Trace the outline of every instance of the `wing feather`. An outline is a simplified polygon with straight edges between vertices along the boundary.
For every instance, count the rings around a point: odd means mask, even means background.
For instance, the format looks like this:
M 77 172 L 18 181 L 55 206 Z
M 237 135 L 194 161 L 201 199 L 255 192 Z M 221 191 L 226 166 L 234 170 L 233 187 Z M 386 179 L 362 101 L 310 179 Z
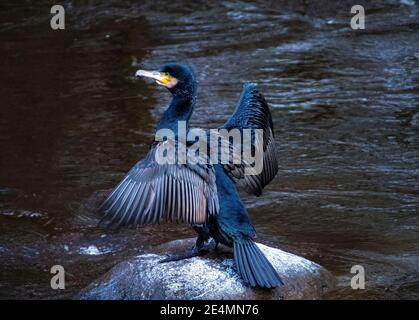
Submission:
M 155 223 L 159 223 L 163 220 L 183 222 L 187 224 L 201 224 L 206 222 L 209 216 L 218 213 L 218 199 L 214 171 L 212 165 L 196 164 L 191 165 L 171 164 L 159 164 L 155 159 L 157 144 L 151 148 L 146 157 L 135 165 L 109 195 L 100 208 L 103 215 L 102 221 L 106 221 L 108 225 L 122 226 Z
M 224 165 L 224 169 L 229 176 L 240 186 L 244 188 L 247 192 L 258 196 L 261 195 L 263 188 L 274 178 L 278 171 L 278 163 L 273 132 L 273 126 L 272 117 L 267 103 L 263 96 L 257 89 L 256 85 L 252 83 L 245 83 L 238 103 L 235 111 L 228 121 L 221 127 L 229 130 L 237 128 L 242 132 L 243 129 L 263 129 L 263 168 L 261 173 L 253 175 L 249 174 L 245 175 L 245 168 L 251 165 L 242 160 L 241 164 L 230 164 Z

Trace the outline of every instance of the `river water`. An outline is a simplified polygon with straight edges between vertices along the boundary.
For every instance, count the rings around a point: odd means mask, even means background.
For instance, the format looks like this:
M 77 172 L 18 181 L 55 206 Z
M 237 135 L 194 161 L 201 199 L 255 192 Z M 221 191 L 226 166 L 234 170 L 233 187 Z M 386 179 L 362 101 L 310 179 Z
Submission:
M 419 134 L 419 7 L 413 0 L 393 1 L 224 1 L 212 4 L 194 1 L 62 1 L 66 9 L 66 30 L 51 31 L 50 1 L 20 1 L 0 4 L 0 98 L 0 298 L 54 299 L 71 297 L 118 262 L 169 240 L 193 236 L 193 231 L 178 224 L 111 231 L 96 227 L 97 216 L 87 210 L 97 204 L 99 191 L 111 188 L 147 150 L 153 138 L 155 125 L 170 99 L 165 89 L 143 80 L 133 80 L 136 68 L 152 69 L 165 62 L 187 62 L 194 66 L 199 83 L 198 102 L 191 124 L 208 128 L 222 124 L 233 111 L 244 81 L 256 81 L 271 107 L 280 162 L 279 173 L 260 198 L 242 195 L 261 242 L 301 255 L 324 266 L 338 278 L 338 289 L 324 297 L 330 299 L 419 298 Z M 53 291 L 50 287 L 50 267 L 62 264 L 67 272 L 66 290 Z M 364 4 L 366 12 L 365 30 L 351 30 L 350 9 L 353 4 Z M 350 286 L 352 265 L 363 265 L 366 276 L 365 290 L 353 290 Z

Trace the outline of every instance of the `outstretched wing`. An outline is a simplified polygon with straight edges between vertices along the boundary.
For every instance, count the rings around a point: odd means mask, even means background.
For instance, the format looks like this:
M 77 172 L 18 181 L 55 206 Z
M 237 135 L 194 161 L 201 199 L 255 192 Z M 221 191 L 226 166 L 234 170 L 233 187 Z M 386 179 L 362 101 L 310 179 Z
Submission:
M 263 168 L 260 174 L 254 175 L 245 175 L 244 169 L 247 164 L 243 163 L 236 165 L 230 164 L 224 165 L 224 169 L 229 176 L 239 185 L 243 187 L 247 192 L 258 196 L 261 195 L 263 188 L 276 176 L 278 169 L 278 163 L 275 146 L 272 117 L 267 103 L 264 97 L 257 89 L 256 85 L 252 83 L 245 83 L 238 103 L 235 111 L 228 121 L 221 127 L 230 130 L 235 128 L 240 130 L 245 129 L 263 129 Z
M 156 160 L 156 150 L 161 143 L 151 148 L 146 157 L 135 165 L 109 195 L 100 208 L 100 212 L 104 215 L 101 221 L 107 221 L 109 225 L 115 225 L 119 226 L 158 223 L 165 218 L 169 221 L 178 221 L 190 224 L 200 224 L 205 223 L 210 215 L 217 214 L 219 206 L 213 168 L 209 165 L 173 164 L 159 164 Z

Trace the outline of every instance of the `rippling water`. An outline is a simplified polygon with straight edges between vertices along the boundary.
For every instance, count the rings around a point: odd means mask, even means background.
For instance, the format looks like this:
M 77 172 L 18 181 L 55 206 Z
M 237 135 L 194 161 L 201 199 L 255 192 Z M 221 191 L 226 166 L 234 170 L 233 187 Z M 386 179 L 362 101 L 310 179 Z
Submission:
M 224 122 L 232 112 L 244 81 L 256 81 L 272 107 L 280 165 L 279 173 L 260 199 L 243 195 L 260 241 L 296 253 L 320 263 L 338 277 L 339 288 L 325 298 L 419 298 L 419 220 L 419 8 L 415 1 L 399 1 L 274 1 L 224 1 L 213 5 L 192 1 L 82 1 L 66 1 L 66 31 L 52 31 L 49 27 L 50 1 L 25 1 L 0 5 L 1 72 L 0 77 L 0 298 L 68 298 L 119 261 L 167 240 L 190 236 L 194 233 L 178 224 L 110 232 L 96 227 L 97 218 L 82 207 L 94 206 L 94 192 L 111 188 L 146 151 L 153 137 L 155 124 L 169 101 L 169 93 L 155 85 L 132 77 L 137 67 L 152 68 L 169 61 L 187 62 L 194 65 L 199 83 L 198 105 L 191 125 L 214 127 Z M 67 290 L 56 292 L 49 288 L 49 270 L 53 264 L 62 264 L 67 270 Z M 356 31 L 349 28 L 350 6 L 364 3 L 366 10 L 366 29 Z M 355 291 L 350 288 L 350 268 L 356 264 L 364 265 L 366 272 L 366 290 Z

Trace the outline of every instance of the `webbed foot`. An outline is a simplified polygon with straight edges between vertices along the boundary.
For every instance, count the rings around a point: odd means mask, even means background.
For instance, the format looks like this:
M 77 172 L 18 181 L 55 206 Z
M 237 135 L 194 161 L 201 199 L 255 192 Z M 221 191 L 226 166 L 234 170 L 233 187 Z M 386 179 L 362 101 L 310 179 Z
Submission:
M 159 261 L 159 263 L 164 263 L 174 261 L 179 261 L 185 259 L 187 259 L 208 253 L 209 251 L 214 250 L 217 248 L 217 243 L 213 240 L 211 238 L 211 240 L 207 242 L 203 242 L 199 244 L 198 243 L 196 244 L 185 252 L 184 253 L 168 255 L 167 257 Z

